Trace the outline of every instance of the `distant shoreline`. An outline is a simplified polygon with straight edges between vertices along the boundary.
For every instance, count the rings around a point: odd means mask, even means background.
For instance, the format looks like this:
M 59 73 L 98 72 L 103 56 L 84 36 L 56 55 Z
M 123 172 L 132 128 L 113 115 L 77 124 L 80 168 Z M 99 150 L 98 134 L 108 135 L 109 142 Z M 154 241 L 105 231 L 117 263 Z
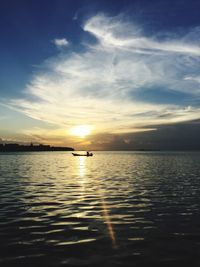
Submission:
M 61 147 L 46 145 L 41 144 L 37 145 L 30 144 L 30 145 L 11 144 L 0 144 L 0 152 L 36 152 L 53 151 L 74 151 L 74 148 L 68 147 Z
M 11 153 L 20 152 L 18 153 L 25 152 L 60 152 L 64 151 L 68 152 L 77 151 L 84 152 L 87 150 L 75 150 L 74 148 L 68 147 L 53 147 L 53 146 L 48 149 L 41 148 L 31 149 L 24 148 L 22 149 L 1 149 L 1 144 L 0 146 L 0 153 Z M 137 149 L 134 149 L 130 150 L 91 150 L 89 151 L 98 152 L 122 152 L 126 153 L 131 152 L 145 152 L 149 153 L 154 152 L 163 153 L 167 152 L 171 153 L 180 152 L 200 152 L 200 150 L 191 150 L 188 149 L 184 150 L 179 149 L 169 150 L 156 150 L 158 149 L 152 150 L 148 150 L 140 149 L 142 150 Z

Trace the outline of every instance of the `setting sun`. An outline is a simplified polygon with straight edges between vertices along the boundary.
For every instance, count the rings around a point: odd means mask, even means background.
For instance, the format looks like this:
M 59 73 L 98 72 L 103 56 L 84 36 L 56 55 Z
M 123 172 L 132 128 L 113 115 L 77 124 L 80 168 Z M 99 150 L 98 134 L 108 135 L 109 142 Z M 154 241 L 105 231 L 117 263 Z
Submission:
M 91 133 L 91 127 L 87 125 L 78 125 L 80 126 L 76 126 L 71 129 L 71 134 L 79 137 L 83 138 Z

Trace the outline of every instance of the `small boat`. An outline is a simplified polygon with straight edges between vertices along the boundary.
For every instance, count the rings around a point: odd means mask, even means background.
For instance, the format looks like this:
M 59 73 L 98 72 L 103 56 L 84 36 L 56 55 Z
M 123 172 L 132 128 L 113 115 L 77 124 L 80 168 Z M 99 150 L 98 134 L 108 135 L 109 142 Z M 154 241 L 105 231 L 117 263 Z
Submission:
M 73 156 L 87 156 L 85 157 L 93 156 L 93 153 L 82 154 L 76 153 L 72 153 Z

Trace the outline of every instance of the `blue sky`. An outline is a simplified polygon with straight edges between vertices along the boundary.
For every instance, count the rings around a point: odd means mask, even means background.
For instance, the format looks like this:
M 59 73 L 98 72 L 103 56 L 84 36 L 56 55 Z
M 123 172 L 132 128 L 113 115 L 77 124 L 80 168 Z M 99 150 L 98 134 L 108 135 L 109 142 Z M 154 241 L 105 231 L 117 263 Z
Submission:
M 36 66 L 48 58 L 55 55 L 57 51 L 51 42 L 55 37 L 60 38 L 67 37 L 72 41 L 77 50 L 82 38 L 87 38 L 84 34 L 80 26 L 84 19 L 99 12 L 103 12 L 112 16 L 124 12 L 129 19 L 145 27 L 148 35 L 160 31 L 169 31 L 172 33 L 183 32 L 199 26 L 199 15 L 200 1 L 140 1 L 83 1 L 58 0 L 46 1 L 21 0 L 15 1 L 1 1 L 0 18 L 0 29 L 2 38 L 0 45 L 1 59 L 0 63 L 1 73 L 1 94 L 20 94 L 21 90 L 29 80 L 32 73 L 37 70 Z M 77 16 L 78 21 L 73 20 Z M 12 79 L 8 79 L 11 75 Z
M 72 0 L 30 1 L 17 0 L 19 1 L 2 0 L 0 11 L 0 29 L 2 38 L 0 44 L 0 120 L 1 124 L 0 137 L 6 140 L 29 140 L 64 144 L 71 142 L 78 146 L 92 146 L 91 137 L 79 140 L 70 135 L 70 129 L 79 125 L 89 125 L 94 140 L 105 146 L 112 138 L 105 138 L 105 142 L 100 140 L 105 134 L 120 135 L 138 132 L 157 131 L 158 127 L 170 124 L 176 124 L 199 120 L 200 112 L 200 22 L 199 15 L 200 1 L 132 1 L 80 1 Z

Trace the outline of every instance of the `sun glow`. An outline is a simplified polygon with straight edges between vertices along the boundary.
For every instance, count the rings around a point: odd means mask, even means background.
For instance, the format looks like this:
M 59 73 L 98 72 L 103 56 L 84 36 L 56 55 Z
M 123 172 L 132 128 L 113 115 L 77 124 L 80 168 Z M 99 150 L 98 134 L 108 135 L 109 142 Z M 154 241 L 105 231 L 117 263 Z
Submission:
M 80 126 L 76 126 L 71 129 L 71 134 L 79 137 L 83 138 L 91 133 L 91 127 L 87 125 L 78 125 Z

